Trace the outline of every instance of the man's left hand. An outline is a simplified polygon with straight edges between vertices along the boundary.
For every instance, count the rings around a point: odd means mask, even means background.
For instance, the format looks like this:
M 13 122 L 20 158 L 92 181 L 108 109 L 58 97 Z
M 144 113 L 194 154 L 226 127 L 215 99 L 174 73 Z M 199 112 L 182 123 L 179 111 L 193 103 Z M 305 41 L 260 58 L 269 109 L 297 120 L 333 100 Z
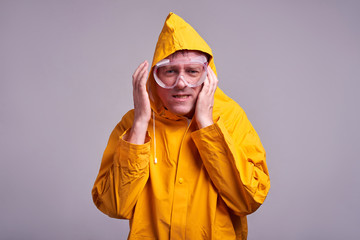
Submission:
M 199 128 L 203 128 L 209 126 L 213 124 L 213 113 L 214 97 L 215 91 L 217 87 L 218 81 L 217 77 L 209 65 L 208 67 L 207 66 L 208 70 L 207 76 L 204 82 L 202 89 L 199 94 L 198 97 L 196 105 L 195 114 L 195 119 Z

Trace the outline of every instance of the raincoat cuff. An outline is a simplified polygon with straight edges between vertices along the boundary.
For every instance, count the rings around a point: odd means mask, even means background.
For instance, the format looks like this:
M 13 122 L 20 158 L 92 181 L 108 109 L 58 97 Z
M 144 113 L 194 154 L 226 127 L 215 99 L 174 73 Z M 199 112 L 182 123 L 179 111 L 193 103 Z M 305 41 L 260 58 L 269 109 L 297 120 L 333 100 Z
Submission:
M 208 152 L 210 148 L 212 152 L 212 150 L 225 147 L 228 148 L 227 144 L 228 146 L 227 140 L 230 139 L 227 131 L 222 120 L 219 117 L 218 121 L 211 125 L 193 132 L 191 135 L 192 138 L 199 151 L 203 151 Z M 211 158 L 206 158 L 209 160 L 212 158 L 209 156 Z M 209 155 L 213 156 L 212 154 Z
M 119 165 L 122 167 L 133 169 L 142 169 L 146 167 L 148 165 L 150 157 L 150 138 L 148 134 L 148 132 L 146 138 L 147 141 L 143 144 L 140 145 L 131 143 L 124 140 L 123 137 L 129 130 L 126 130 L 119 138 L 119 161 L 115 161 L 115 165 Z
M 191 135 L 193 139 L 196 139 L 204 137 L 210 134 L 211 137 L 214 134 L 219 135 L 217 134 L 223 135 L 221 134 L 223 127 L 224 129 L 223 123 L 221 119 L 222 118 L 218 118 L 218 119 L 215 123 L 204 128 L 202 128 L 198 130 L 193 132 Z

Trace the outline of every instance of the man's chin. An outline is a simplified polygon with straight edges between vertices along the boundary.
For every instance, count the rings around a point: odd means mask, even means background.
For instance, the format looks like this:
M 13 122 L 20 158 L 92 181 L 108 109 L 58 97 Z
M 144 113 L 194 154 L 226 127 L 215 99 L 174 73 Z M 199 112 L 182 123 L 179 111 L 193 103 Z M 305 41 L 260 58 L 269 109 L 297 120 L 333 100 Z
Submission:
M 174 109 L 169 109 L 171 112 L 179 116 L 183 116 L 188 118 L 192 118 L 194 113 L 194 110 L 193 109 L 179 108 L 172 108 Z

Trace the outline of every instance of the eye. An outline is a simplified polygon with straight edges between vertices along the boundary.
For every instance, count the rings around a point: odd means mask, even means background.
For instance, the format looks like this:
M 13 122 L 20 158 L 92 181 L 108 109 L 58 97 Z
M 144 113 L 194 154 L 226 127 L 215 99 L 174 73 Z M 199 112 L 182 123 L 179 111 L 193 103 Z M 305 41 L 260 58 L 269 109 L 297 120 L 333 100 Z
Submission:
M 190 69 L 189 72 L 193 73 L 197 73 L 200 72 L 196 69 Z
M 190 67 L 192 68 L 188 68 L 186 71 L 187 73 L 193 76 L 197 76 L 201 73 L 201 69 L 196 67 Z
M 172 67 L 164 67 L 160 69 L 159 68 L 159 72 L 164 75 L 167 76 L 171 76 L 177 73 L 178 72 L 176 68 Z
M 172 69 L 169 69 L 164 72 L 167 74 L 171 74 L 176 72 Z

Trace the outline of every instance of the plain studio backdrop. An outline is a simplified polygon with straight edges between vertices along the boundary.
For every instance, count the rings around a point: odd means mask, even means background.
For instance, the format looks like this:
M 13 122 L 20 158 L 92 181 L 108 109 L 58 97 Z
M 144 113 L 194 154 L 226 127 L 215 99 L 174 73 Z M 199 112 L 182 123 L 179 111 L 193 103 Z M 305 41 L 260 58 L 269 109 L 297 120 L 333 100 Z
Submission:
M 92 201 L 91 189 L 98 172 L 103 151 L 113 127 L 129 109 L 133 108 L 131 77 L 134 70 L 145 59 L 151 61 L 157 39 L 168 12 L 173 11 L 192 25 L 213 49 L 221 89 L 243 107 L 258 133 L 266 150 L 272 187 L 264 204 L 253 214 L 249 216 L 249 239 L 360 239 L 360 234 L 359 134 L 360 18 L 360 2 L 343 0 L 333 1 L 316 0 L 308 1 L 144 1 L 86 0 L 80 1 L 0 0 L 0 7 L 0 204 L 0 239 L 126 239 L 129 230 L 128 221 L 110 218 L 98 211 Z

